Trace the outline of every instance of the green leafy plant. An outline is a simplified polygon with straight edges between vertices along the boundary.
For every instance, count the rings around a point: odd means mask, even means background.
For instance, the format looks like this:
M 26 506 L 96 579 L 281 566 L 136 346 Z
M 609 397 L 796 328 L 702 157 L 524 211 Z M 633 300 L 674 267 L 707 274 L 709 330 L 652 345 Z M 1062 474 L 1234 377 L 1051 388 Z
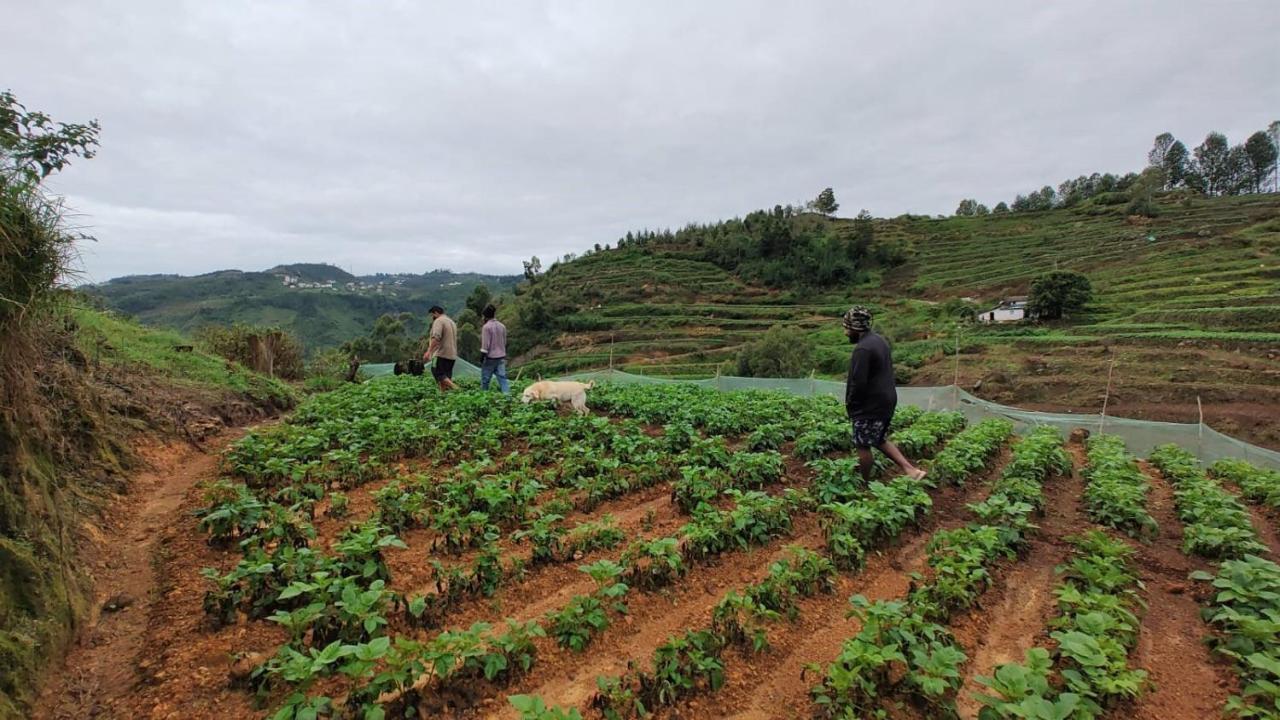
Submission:
M 556 514 L 544 514 L 528 520 L 526 529 L 513 533 L 512 538 L 517 541 L 529 541 L 533 548 L 531 561 L 534 565 L 558 562 L 564 554 L 563 539 L 566 531 L 563 525 L 563 516 Z
M 962 431 L 949 441 L 945 447 L 932 461 L 929 471 L 934 481 L 942 484 L 961 485 L 971 475 L 985 468 L 1013 432 L 1013 423 L 1001 418 L 990 418 Z
M 1097 435 L 1088 441 L 1088 463 L 1083 472 L 1088 482 L 1084 495 L 1085 503 L 1090 516 L 1095 522 L 1118 529 L 1134 537 L 1153 536 L 1157 530 L 1156 521 L 1145 511 L 1145 500 L 1151 484 L 1138 467 L 1134 458 L 1125 451 L 1124 441 L 1117 436 Z
M 326 512 L 327 516 L 337 519 L 342 519 L 348 517 L 350 511 L 349 506 L 350 501 L 347 495 L 341 492 L 336 491 L 329 494 L 329 506 Z
M 1127 655 L 1136 643 L 1139 622 L 1135 611 L 1142 607 L 1138 591 L 1141 585 L 1132 562 L 1133 547 L 1098 530 L 1070 539 L 1076 550 L 1068 563 L 1059 569 L 1065 581 L 1055 592 L 1061 614 L 1051 624 L 1057 629 L 1051 634 L 1058 644 L 1058 660 L 1067 691 L 1079 696 L 1083 711 L 1097 714 L 1112 699 L 1137 697 L 1146 686 L 1146 671 L 1129 667 Z
M 1246 555 L 1240 559 L 1223 561 L 1216 575 L 1203 572 L 1192 573 L 1192 578 L 1210 582 L 1215 591 L 1211 607 L 1204 611 L 1205 619 L 1221 632 L 1210 640 L 1216 652 L 1231 660 L 1241 680 L 1242 692 L 1229 698 L 1226 709 L 1229 714 L 1243 718 L 1272 718 L 1280 704 L 1280 566 L 1269 560 L 1253 555 Z
M 199 530 L 208 534 L 211 543 L 224 543 L 255 533 L 266 514 L 266 505 L 245 485 L 220 479 L 205 490 L 205 501 L 208 505 L 195 511 L 196 517 L 200 518 Z
M 629 584 L 646 589 L 650 589 L 669 585 L 686 572 L 686 564 L 680 549 L 680 541 L 672 536 L 650 540 L 636 540 L 626 549 L 621 557 L 621 565 L 626 568 Z
M 869 483 L 865 497 L 853 501 L 828 503 L 819 507 L 819 523 L 831 557 L 838 566 L 844 568 L 860 568 L 867 550 L 899 535 L 904 528 L 922 518 L 932 505 L 932 501 L 920 482 L 901 476 L 887 484 L 876 482 Z
M 579 595 L 574 597 L 561 609 L 548 613 L 548 630 L 560 645 L 576 652 L 585 649 L 594 635 L 610 626 L 609 612 L 626 613 L 626 606 L 621 600 L 630 588 L 618 580 L 625 572 L 622 566 L 607 559 L 578 568 L 593 578 L 597 584 L 597 590 L 591 595 Z
M 1214 463 L 1209 470 L 1213 477 L 1227 480 L 1236 484 L 1249 502 L 1262 504 L 1274 508 L 1280 508 L 1280 472 L 1261 468 L 1242 460 L 1234 459 L 1223 459 Z
M 1080 696 L 1070 692 L 1059 693 L 1052 685 L 1052 663 L 1049 652 L 1043 648 L 1035 647 L 1026 650 L 1024 663 L 1010 663 L 997 666 L 992 677 L 978 676 L 977 681 L 988 688 L 992 694 L 978 693 L 975 697 L 984 705 L 978 714 L 979 720 L 1003 720 L 1011 718 L 1024 718 L 1030 720 L 1069 720 L 1080 716 L 1082 710 Z
M 1249 554 L 1265 553 L 1268 549 L 1259 540 L 1246 508 L 1231 494 L 1214 481 L 1208 478 L 1192 454 L 1176 445 L 1169 444 L 1158 447 L 1151 453 L 1150 460 L 1175 486 L 1175 504 L 1180 519 L 1185 523 L 1183 546 L 1185 552 L 1197 554 L 1210 559 L 1237 559 Z
M 838 657 L 823 670 L 819 667 L 810 668 L 823 674 L 822 680 L 810 693 L 823 717 L 880 717 L 886 714 L 885 704 L 900 694 L 930 707 L 930 715 L 944 716 L 954 713 L 954 695 L 960 684 L 959 668 L 966 659 L 947 630 L 912 612 L 907 604 L 900 601 L 871 603 L 859 595 L 849 599 L 853 607 L 850 614 L 861 621 L 862 627 L 858 634 L 845 642 Z
M 508 698 L 509 703 L 520 715 L 521 720 L 582 720 L 582 716 L 576 708 L 563 708 L 556 706 L 547 706 L 542 697 L 526 695 L 515 695 Z

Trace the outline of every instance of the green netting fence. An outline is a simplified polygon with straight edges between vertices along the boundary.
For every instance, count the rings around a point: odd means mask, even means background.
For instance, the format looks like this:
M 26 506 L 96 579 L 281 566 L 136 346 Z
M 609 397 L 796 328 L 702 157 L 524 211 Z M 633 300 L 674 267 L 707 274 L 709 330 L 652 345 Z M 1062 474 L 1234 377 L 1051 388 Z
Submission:
M 1202 462 L 1210 463 L 1223 458 L 1240 458 L 1258 466 L 1280 470 L 1280 452 L 1259 447 L 1219 432 L 1204 423 L 1172 423 L 1084 413 L 1056 413 L 1032 411 L 985 401 L 955 386 L 917 387 L 901 386 L 897 388 L 900 403 L 935 410 L 958 410 L 972 421 L 993 417 L 1008 418 L 1021 432 L 1038 425 L 1051 425 L 1065 432 L 1082 427 L 1093 433 L 1103 432 L 1123 437 L 1130 452 L 1145 458 L 1156 445 L 1175 443 L 1196 454 Z M 845 390 L 844 382 L 817 379 L 753 378 L 726 376 L 694 380 L 657 378 L 607 369 L 566 375 L 563 379 L 616 383 L 671 384 L 690 384 L 722 391 L 759 390 L 777 391 L 800 395 L 828 395 L 843 399 Z M 455 377 L 479 378 L 481 372 L 475 365 L 459 359 L 455 367 Z M 361 370 L 371 377 L 393 373 L 393 364 L 363 365 Z

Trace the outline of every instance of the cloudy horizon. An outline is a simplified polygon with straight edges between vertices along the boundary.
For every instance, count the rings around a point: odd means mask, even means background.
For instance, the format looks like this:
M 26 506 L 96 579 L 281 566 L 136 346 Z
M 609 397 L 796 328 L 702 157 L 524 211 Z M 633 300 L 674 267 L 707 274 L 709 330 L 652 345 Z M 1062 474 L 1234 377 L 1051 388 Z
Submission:
M 461 7 L 415 3 L 75 1 L 11 7 L 0 61 L 8 71 L 0 84 L 26 105 L 66 122 L 101 121 L 101 148 L 96 159 L 76 162 L 50 183 L 76 213 L 72 220 L 98 240 L 81 247 L 86 280 L 97 282 L 121 275 L 265 269 L 281 263 L 327 262 L 361 274 L 432 270 L 516 274 L 532 254 L 547 260 L 615 240 L 628 231 L 714 221 L 781 203 L 803 202 L 831 185 L 846 216 L 865 208 L 877 216 L 951 213 L 963 197 L 990 204 L 1082 174 L 1139 170 L 1154 136 L 1168 130 L 1191 147 L 1215 129 L 1236 143 L 1280 117 L 1275 44 L 1280 35 L 1280 14 L 1273 2 L 991 3 L 801 3 L 783 10 L 775 3 L 476 3 Z

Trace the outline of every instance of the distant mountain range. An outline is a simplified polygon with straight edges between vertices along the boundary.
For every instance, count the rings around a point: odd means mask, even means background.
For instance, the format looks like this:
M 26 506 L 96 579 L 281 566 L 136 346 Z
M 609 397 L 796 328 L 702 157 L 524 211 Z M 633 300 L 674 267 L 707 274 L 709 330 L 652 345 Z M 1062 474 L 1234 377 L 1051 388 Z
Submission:
M 283 265 L 259 272 L 225 270 L 194 276 L 168 275 L 141 275 L 121 277 L 83 288 L 86 293 L 102 298 L 108 307 L 132 316 L 146 324 L 191 333 L 205 325 L 240 323 L 277 326 L 299 336 L 309 351 L 335 346 L 368 331 L 377 317 L 385 313 L 411 312 L 424 317 L 429 306 L 437 303 L 456 315 L 475 286 L 484 283 L 494 295 L 512 291 L 521 276 L 500 276 L 435 270 L 421 274 L 402 273 L 356 276 L 329 264 L 300 263 Z

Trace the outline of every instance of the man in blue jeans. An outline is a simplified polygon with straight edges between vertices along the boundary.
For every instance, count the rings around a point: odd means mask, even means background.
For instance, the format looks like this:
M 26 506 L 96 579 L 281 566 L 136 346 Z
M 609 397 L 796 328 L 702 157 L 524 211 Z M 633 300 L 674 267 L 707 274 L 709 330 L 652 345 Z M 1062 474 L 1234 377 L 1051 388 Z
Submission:
M 481 375 L 481 390 L 488 390 L 491 378 L 496 375 L 501 392 L 507 396 L 510 390 L 506 370 L 506 346 L 507 332 L 505 326 L 496 319 L 496 308 L 491 304 L 485 307 L 482 314 L 485 321 L 481 332 L 481 352 L 482 356 Z

